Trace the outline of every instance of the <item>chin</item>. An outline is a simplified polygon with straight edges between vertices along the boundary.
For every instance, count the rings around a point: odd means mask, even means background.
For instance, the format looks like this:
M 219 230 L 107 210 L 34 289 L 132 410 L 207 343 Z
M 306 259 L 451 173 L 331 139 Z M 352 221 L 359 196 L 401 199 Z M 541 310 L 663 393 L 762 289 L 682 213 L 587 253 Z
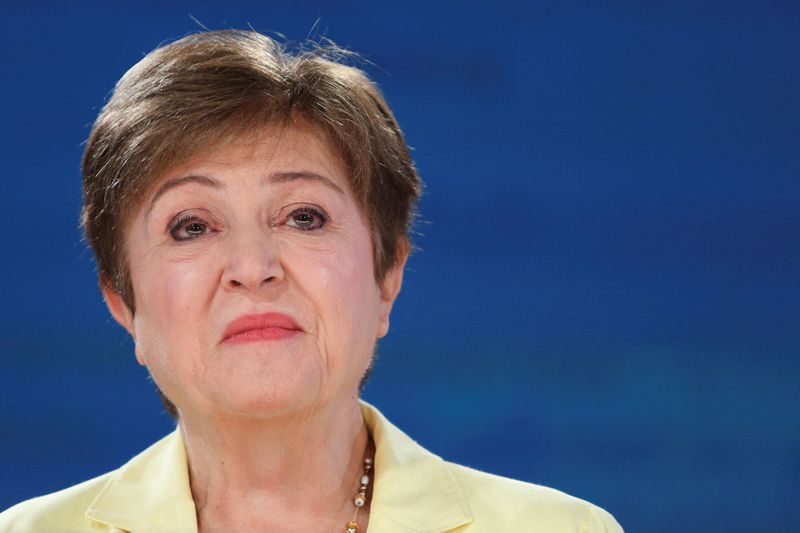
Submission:
M 239 416 L 259 418 L 266 418 L 278 416 L 304 410 L 318 402 L 319 380 L 313 379 L 302 380 L 262 381 L 255 383 L 240 384 L 216 395 L 219 400 L 211 402 L 214 408 L 224 412 L 233 413 Z

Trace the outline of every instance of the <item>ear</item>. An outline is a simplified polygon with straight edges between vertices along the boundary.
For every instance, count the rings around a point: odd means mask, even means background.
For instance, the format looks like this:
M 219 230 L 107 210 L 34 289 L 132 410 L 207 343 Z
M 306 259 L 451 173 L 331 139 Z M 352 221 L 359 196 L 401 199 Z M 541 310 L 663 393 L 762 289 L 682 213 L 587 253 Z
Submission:
M 106 304 L 111 314 L 117 323 L 125 329 L 131 335 L 135 344 L 136 338 L 134 325 L 133 314 L 128 306 L 117 292 L 112 288 L 110 282 L 101 279 L 100 284 L 101 291 Z M 141 365 L 145 365 L 142 355 L 139 350 L 137 344 L 135 352 L 137 360 Z
M 402 239 L 398 245 L 397 262 L 386 273 L 383 280 L 380 285 L 381 298 L 379 323 L 378 338 L 384 337 L 389 332 L 390 319 L 389 319 L 393 304 L 400 290 L 402 285 L 404 269 L 409 253 L 409 243 L 406 239 Z

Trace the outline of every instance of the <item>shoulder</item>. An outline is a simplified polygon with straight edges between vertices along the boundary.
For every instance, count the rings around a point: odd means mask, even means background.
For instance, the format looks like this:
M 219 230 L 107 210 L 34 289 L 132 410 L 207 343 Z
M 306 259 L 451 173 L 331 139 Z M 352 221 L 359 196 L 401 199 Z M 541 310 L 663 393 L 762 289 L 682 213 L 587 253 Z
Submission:
M 370 531 L 446 531 L 450 533 L 545 531 L 549 533 L 621 533 L 622 529 L 609 513 L 587 502 L 551 488 L 498 476 L 446 461 L 425 449 L 391 423 L 376 408 L 362 402 L 362 413 L 376 445 L 374 491 L 370 519 Z
M 195 518 L 188 478 L 188 471 L 184 447 L 180 432 L 176 430 L 134 457 L 118 469 L 58 492 L 26 501 L 0 513 L 0 533 L 55 532 L 63 533 L 94 532 L 101 530 L 117 530 L 140 531 L 147 527 L 153 530 L 153 525 L 167 523 L 188 525 L 177 530 L 189 529 Z
M 603 532 L 616 533 L 622 532 L 622 528 L 610 514 L 595 505 L 552 488 L 503 477 L 483 472 L 464 466 L 446 462 L 447 467 L 472 511 L 474 520 L 471 526 L 477 530 L 508 531 L 520 531 L 520 527 L 530 526 L 536 530 L 549 531 Z
M 34 498 L 20 503 L 0 513 L 0 533 L 47 531 L 71 532 L 88 530 L 92 521 L 85 517 L 86 510 L 104 487 L 114 472 L 110 472 L 95 478 L 54 493 Z

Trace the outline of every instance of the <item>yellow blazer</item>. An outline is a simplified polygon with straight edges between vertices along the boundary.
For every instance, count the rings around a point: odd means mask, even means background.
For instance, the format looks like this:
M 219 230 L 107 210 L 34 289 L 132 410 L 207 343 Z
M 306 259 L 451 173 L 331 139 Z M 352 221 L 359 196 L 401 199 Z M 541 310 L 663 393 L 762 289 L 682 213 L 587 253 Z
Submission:
M 611 515 L 596 506 L 553 489 L 496 476 L 447 462 L 424 449 L 382 416 L 374 407 L 362 402 L 362 413 L 376 445 L 374 493 L 371 504 L 368 533 L 428 533 L 577 532 L 623 532 Z M 0 513 L 0 533 L 55 532 L 63 533 L 82 532 L 91 533 L 114 532 L 197 532 L 196 513 L 190 490 L 186 454 L 180 431 L 176 430 L 135 457 L 119 469 L 61 491 L 26 501 Z

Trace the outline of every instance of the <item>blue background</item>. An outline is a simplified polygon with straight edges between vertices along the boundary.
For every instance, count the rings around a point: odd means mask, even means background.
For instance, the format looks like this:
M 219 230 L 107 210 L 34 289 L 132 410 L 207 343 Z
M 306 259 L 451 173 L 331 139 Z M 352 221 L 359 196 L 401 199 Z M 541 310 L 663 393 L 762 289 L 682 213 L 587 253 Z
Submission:
M 2 236 L 0 340 L 0 509 L 26 498 L 58 489 L 114 468 L 172 428 L 123 331 L 110 320 L 96 288 L 92 259 L 77 230 L 82 143 L 109 90 L 125 70 L 158 44 L 198 29 L 190 15 L 213 29 L 248 26 L 302 40 L 312 29 L 361 53 L 381 68 L 369 68 L 396 111 L 427 185 L 417 245 L 376 371 L 364 396 L 425 446 L 451 460 L 564 490 L 608 508 L 629 531 L 763 531 L 800 529 L 800 358 L 800 100 L 800 10 L 795 2 L 585 2 L 373 4 L 350 1 L 280 3 L 238 1 L 221 6 L 208 2 L 139 3 L 138 7 L 101 3 L 4 5 L 0 19 L 2 62 Z

